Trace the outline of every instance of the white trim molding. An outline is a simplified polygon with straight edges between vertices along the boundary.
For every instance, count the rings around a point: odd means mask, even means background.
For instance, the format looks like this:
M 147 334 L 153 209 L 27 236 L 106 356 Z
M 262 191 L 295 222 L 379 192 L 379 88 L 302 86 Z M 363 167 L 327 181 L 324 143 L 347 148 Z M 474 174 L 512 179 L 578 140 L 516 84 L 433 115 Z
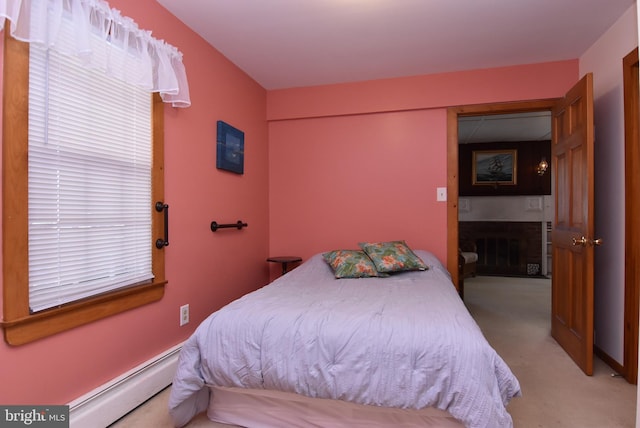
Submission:
M 182 342 L 105 384 L 69 403 L 70 411 L 70 428 L 103 428 L 113 423 L 171 384 L 177 367 L 178 359 L 182 344 Z

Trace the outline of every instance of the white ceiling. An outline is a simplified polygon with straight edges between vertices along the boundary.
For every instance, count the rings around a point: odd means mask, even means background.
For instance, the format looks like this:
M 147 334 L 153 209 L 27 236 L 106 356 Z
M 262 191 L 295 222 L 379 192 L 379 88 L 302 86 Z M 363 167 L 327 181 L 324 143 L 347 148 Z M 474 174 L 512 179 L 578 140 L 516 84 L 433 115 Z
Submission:
M 416 75 L 579 58 L 636 0 L 156 0 L 268 90 Z M 185 64 L 188 68 L 189 58 L 185 58 Z
M 500 142 L 518 142 L 551 140 L 551 113 L 548 111 L 539 111 L 526 113 L 460 117 L 458 120 L 458 140 L 460 144 L 473 143 Z

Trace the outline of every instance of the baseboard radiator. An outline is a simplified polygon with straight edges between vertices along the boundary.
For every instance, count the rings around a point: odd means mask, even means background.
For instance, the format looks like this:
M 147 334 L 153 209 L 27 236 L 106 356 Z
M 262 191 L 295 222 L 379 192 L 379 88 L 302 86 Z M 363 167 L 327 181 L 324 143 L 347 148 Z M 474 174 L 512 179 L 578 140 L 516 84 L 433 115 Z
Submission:
M 69 404 L 70 410 L 70 428 L 104 428 L 116 421 L 171 384 L 174 375 L 177 367 L 179 353 L 182 347 L 182 343 L 171 348 L 107 383 L 80 397 Z

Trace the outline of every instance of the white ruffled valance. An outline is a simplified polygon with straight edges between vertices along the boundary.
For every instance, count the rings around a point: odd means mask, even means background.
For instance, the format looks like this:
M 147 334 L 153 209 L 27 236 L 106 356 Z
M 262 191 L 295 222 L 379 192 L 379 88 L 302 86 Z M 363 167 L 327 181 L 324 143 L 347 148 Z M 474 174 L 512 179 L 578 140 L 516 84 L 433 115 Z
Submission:
M 129 83 L 137 85 L 151 92 L 159 92 L 164 102 L 170 103 L 175 107 L 187 107 L 191 105 L 186 72 L 182 60 L 182 53 L 164 41 L 153 38 L 150 31 L 139 29 L 136 23 L 130 18 L 122 16 L 118 10 L 110 8 L 107 2 L 102 0 L 0 0 L 0 16 L 10 20 L 10 34 L 15 38 L 24 42 L 37 43 L 64 54 L 76 55 L 89 67 L 102 70 L 109 75 Z M 93 55 L 92 43 L 108 41 L 110 49 L 116 49 L 128 55 Z M 59 37 L 59 29 L 63 19 L 73 26 L 75 36 L 72 44 L 62 41 Z M 0 32 L 4 26 L 4 18 L 0 24 Z

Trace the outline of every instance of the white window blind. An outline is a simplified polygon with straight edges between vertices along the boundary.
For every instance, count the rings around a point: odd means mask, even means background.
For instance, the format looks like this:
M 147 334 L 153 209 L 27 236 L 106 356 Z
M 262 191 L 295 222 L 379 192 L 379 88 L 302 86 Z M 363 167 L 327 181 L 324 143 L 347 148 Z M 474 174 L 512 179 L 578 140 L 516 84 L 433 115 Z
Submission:
M 31 311 L 35 312 L 152 279 L 151 230 L 152 101 L 148 91 L 108 76 L 102 71 L 86 68 L 78 57 L 65 55 L 32 43 L 30 47 L 29 108 L 29 297 Z M 94 55 L 127 55 L 97 37 Z M 73 31 L 71 26 L 62 25 L 59 43 L 72 43 Z M 132 62 L 111 60 L 112 66 Z

